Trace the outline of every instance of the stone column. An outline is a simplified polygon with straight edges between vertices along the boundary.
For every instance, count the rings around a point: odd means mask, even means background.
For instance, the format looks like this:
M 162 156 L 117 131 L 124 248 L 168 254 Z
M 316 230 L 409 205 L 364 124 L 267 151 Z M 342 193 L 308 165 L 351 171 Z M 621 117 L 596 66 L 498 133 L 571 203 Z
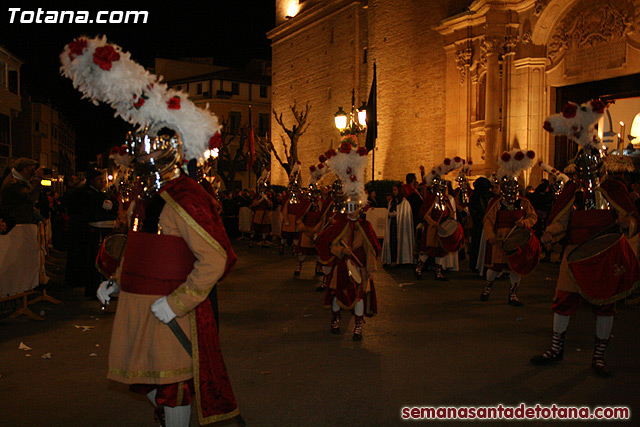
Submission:
M 486 87 L 485 110 L 485 123 L 486 157 L 485 164 L 487 169 L 491 171 L 496 169 L 498 158 L 501 152 L 500 123 L 502 95 L 501 92 L 500 67 L 500 58 L 501 40 L 496 37 L 487 37 L 483 40 L 482 49 L 486 56 Z

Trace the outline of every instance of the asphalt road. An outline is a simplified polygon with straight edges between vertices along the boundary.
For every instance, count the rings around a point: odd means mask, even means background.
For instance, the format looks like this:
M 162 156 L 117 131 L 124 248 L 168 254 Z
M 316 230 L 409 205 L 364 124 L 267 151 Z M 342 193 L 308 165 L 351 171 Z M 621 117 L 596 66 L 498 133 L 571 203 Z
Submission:
M 549 367 L 532 367 L 527 360 L 550 346 L 552 314 L 550 308 L 558 265 L 545 263 L 523 281 L 518 295 L 526 305 L 520 308 L 507 305 L 508 280 L 498 280 L 488 303 L 478 300 L 484 283 L 462 263 L 462 272 L 450 273 L 450 282 L 435 282 L 429 272 L 422 281 L 416 281 L 410 268 L 381 269 L 375 277 L 380 309 L 378 315 L 365 321 L 363 342 L 352 342 L 353 316 L 344 313 L 341 336 L 329 334 L 330 311 L 323 307 L 321 294 L 315 292 L 314 262 L 307 262 L 300 277 L 293 278 L 295 262 L 291 255 L 279 256 L 275 248 L 251 248 L 243 241 L 234 243 L 240 261 L 219 289 L 222 349 L 240 409 L 249 426 L 371 426 L 434 425 L 433 421 L 403 421 L 400 414 L 404 406 L 463 406 L 530 405 L 625 406 L 631 408 L 632 424 L 639 424 L 640 392 L 639 334 L 640 306 L 620 306 L 606 358 L 614 375 L 606 380 L 595 376 L 590 367 L 596 319 L 585 305 L 571 321 L 567 335 L 564 361 Z M 42 301 L 30 307 L 37 313 L 42 312 L 46 321 L 4 317 L 0 319 L 0 426 L 154 426 L 151 406 L 145 399 L 129 392 L 126 386 L 105 380 L 114 303 L 105 314 L 99 311 L 98 302 L 84 301 L 81 289 L 52 288 L 49 293 L 65 301 L 61 306 Z M 18 348 L 22 341 L 33 350 L 25 351 Z M 553 425 L 557 423 L 530 422 L 526 425 Z

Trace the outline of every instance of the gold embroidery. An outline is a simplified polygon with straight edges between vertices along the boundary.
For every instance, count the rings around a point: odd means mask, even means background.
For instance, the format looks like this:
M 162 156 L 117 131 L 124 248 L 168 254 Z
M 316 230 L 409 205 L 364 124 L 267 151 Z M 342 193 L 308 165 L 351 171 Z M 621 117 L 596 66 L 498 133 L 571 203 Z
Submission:
M 178 388 L 176 401 L 176 405 L 178 406 L 182 406 L 183 397 L 184 387 L 184 381 L 183 383 L 182 381 L 178 383 Z
M 192 366 L 173 370 L 161 371 L 128 371 L 128 370 L 110 366 L 109 369 L 109 373 L 120 376 L 126 378 L 140 378 L 144 377 L 151 378 L 169 378 L 186 374 L 192 373 Z
M 192 296 L 198 298 L 206 297 L 211 291 L 215 285 L 214 284 L 204 289 L 195 288 L 187 285 L 181 286 L 174 291 L 175 294 L 184 294 Z
M 180 310 L 184 313 L 186 313 L 190 311 L 185 305 L 178 297 L 175 291 L 171 294 L 169 296 L 179 310 Z
M 169 193 L 165 191 L 160 194 L 166 202 L 178 213 L 180 217 L 184 219 L 202 238 L 219 252 L 222 257 L 226 260 L 227 258 L 227 253 L 217 240 L 216 240 L 199 224 L 168 194 Z

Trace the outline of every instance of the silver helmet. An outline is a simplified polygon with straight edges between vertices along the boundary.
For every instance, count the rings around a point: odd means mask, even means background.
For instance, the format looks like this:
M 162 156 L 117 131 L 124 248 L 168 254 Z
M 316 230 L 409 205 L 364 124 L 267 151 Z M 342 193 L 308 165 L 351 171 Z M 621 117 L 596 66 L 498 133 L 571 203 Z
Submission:
M 136 179 L 142 182 L 145 194 L 152 194 L 171 181 L 180 176 L 182 163 L 181 140 L 178 134 L 172 131 L 164 129 L 156 133 L 146 130 L 135 133 L 128 132 L 126 143 L 133 158 L 133 168 Z
M 513 177 L 503 176 L 499 181 L 500 194 L 507 203 L 514 204 L 518 200 L 519 194 L 518 177 Z

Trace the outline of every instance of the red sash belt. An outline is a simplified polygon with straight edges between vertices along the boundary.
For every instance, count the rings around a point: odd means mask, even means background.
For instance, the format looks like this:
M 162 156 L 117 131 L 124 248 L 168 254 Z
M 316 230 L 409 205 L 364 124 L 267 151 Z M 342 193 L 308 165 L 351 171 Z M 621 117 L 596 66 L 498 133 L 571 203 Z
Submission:
M 121 277 L 121 289 L 126 292 L 149 295 L 168 295 L 181 285 L 192 270 L 196 259 L 182 237 L 130 231 L 128 234 Z
M 577 210 L 572 212 L 570 218 L 568 236 L 568 244 L 574 245 L 583 243 L 604 230 L 608 226 L 614 224 L 616 219 L 613 211 L 607 210 L 591 209 L 593 210 Z
M 513 228 L 517 220 L 524 217 L 524 210 L 520 209 L 516 210 L 498 210 L 497 215 L 495 227 L 496 229 L 507 228 Z

